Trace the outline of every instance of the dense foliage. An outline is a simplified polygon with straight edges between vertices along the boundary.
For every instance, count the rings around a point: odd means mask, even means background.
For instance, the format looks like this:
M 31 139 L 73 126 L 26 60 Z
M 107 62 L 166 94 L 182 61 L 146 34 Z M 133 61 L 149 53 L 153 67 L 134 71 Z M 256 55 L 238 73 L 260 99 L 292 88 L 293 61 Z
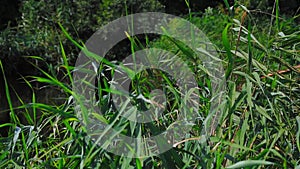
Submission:
M 0 41 L 0 45 L 1 49 L 0 58 L 7 61 L 10 64 L 21 61 L 20 56 L 42 56 L 49 63 L 51 62 L 55 64 L 61 63 L 59 45 L 60 40 L 63 44 L 67 44 L 66 39 L 62 34 L 58 26 L 58 22 L 62 24 L 72 36 L 83 41 L 87 40 L 95 31 L 108 22 L 126 14 L 147 11 L 161 11 L 162 7 L 158 2 L 152 0 L 143 2 L 139 1 L 120 1 L 105 1 L 92 0 L 78 1 L 61 1 L 55 0 L 45 1 L 25 0 L 20 5 L 20 9 L 21 16 L 16 27 L 8 28 L 1 32 Z M 70 45 L 65 45 L 68 53 L 68 57 L 74 60 L 78 53 L 78 50 Z M 124 6 L 127 6 L 128 10 L 125 10 Z
M 186 45 L 166 36 L 152 38 L 144 37 L 129 37 L 126 42 L 130 49 L 121 54 L 126 55 L 128 51 L 133 52 L 141 49 L 154 47 L 172 52 L 183 59 L 195 73 L 199 89 L 199 115 L 191 131 L 186 133 L 187 138 L 174 144 L 172 149 L 158 156 L 133 159 L 112 154 L 94 144 L 87 136 L 87 129 L 79 121 L 75 113 L 79 106 L 74 103 L 78 95 L 72 91 L 74 66 L 74 62 L 79 51 L 78 47 L 100 27 L 112 20 L 131 13 L 149 11 L 162 11 L 164 7 L 155 0 L 135 1 L 109 0 L 61 1 L 55 0 L 45 1 L 25 0 L 21 6 L 21 18 L 16 26 L 1 31 L 0 42 L 1 51 L 0 60 L 1 83 L 0 92 L 0 102 L 7 100 L 5 109 L 6 121 L 0 120 L 0 130 L 6 127 L 10 129 L 7 137 L 0 137 L 0 168 L 145 168 L 300 168 L 300 162 L 300 51 L 300 27 L 296 20 L 300 17 L 294 13 L 287 16 L 282 14 L 282 1 L 275 0 L 270 7 L 268 0 L 260 1 L 250 0 L 230 2 L 226 1 L 224 5 L 198 12 L 194 11 L 182 16 L 202 30 L 216 47 L 226 73 L 226 89 L 224 98 L 215 110 L 222 113 L 218 125 L 214 128 L 207 142 L 202 142 L 203 120 L 199 117 L 207 117 L 210 113 L 213 96 L 210 76 L 201 65 L 203 61 L 193 59 L 194 53 Z M 150 132 L 158 133 L 174 124 L 178 111 L 178 103 L 182 102 L 177 89 L 170 77 L 157 70 L 139 72 L 131 86 L 132 93 L 150 98 L 152 90 L 165 85 L 167 89 L 167 110 L 164 117 L 146 124 L 141 124 L 119 117 L 123 110 L 117 111 L 111 104 L 111 97 L 114 92 L 109 85 L 111 79 L 105 75 L 115 73 L 114 61 L 108 62 L 99 67 L 101 73 L 97 88 L 99 104 L 106 113 L 97 116 L 98 120 L 103 121 L 112 126 L 119 132 L 128 136 L 146 135 Z M 26 75 L 17 91 L 10 87 L 19 85 L 14 82 L 13 69 Z M 17 63 L 23 56 L 32 56 L 25 59 L 37 65 L 27 72 L 24 65 Z M 35 91 L 35 83 L 31 82 L 37 82 L 53 89 L 42 92 Z M 61 100 L 58 102 L 43 102 L 43 98 L 51 97 Z M 30 92 L 25 100 L 20 92 L 27 92 L 27 88 Z M 196 7 L 191 4 L 183 7 L 190 11 L 188 7 Z M 83 103 L 79 108 L 88 109 Z M 21 104 L 14 108 L 16 100 Z M 168 1 L 162 0 L 163 5 Z M 228 5 L 234 5 L 233 9 Z

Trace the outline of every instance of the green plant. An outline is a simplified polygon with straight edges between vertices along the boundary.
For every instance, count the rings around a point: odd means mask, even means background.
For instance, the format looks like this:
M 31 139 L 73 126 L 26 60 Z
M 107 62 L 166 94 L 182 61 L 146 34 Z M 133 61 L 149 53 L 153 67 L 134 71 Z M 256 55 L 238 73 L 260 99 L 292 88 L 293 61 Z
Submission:
M 187 18 L 205 32 L 219 49 L 218 51 L 227 75 L 225 98 L 218 107 L 222 114 L 219 124 L 214 130 L 207 144 L 201 142 L 201 134 L 203 121 L 199 118 L 191 131 L 187 133 L 189 137 L 174 144 L 174 148 L 158 157 L 153 157 L 133 159 L 115 155 L 105 151 L 87 137 L 85 128 L 74 114 L 76 108 L 74 102 L 80 96 L 72 91 L 73 75 L 74 69 L 70 61 L 61 35 L 61 41 L 58 45 L 61 62 L 57 66 L 61 70 L 63 79 L 67 79 L 67 83 L 53 73 L 40 69 L 41 76 L 31 75 L 37 81 L 61 89 L 66 95 L 66 101 L 57 105 L 43 104 L 36 101 L 36 93 L 32 94 L 31 104 L 24 103 L 19 109 L 30 109 L 34 112 L 40 111 L 43 116 L 39 118 L 35 117 L 27 119 L 34 122 L 24 126 L 16 118 L 6 125 L 14 127 L 8 138 L 1 138 L 0 147 L 0 168 L 34 168 L 38 167 L 51 168 L 156 168 L 276 168 L 296 168 L 300 166 L 299 158 L 300 154 L 300 102 L 299 69 L 292 66 L 299 65 L 299 35 L 300 27 L 292 19 L 283 19 L 280 14 L 258 18 L 243 6 L 236 6 L 242 10 L 232 17 L 215 10 L 210 11 L 199 17 L 190 14 Z M 176 86 L 172 85 L 172 79 L 160 71 L 155 70 L 151 71 L 146 70 L 138 74 L 132 84 L 132 92 L 136 94 L 141 93 L 150 98 L 151 90 L 165 83 L 170 97 L 168 101 L 169 111 L 163 119 L 147 124 L 138 124 L 119 117 L 119 113 L 109 103 L 109 96 L 114 92 L 109 85 L 110 78 L 98 83 L 99 103 L 105 110 L 105 114 L 96 116 L 96 118 L 116 128 L 118 132 L 131 136 L 136 136 L 150 131 L 156 133 L 172 124 L 173 120 L 176 116 L 176 107 L 181 100 L 176 94 Z M 193 60 L 194 53 L 184 44 L 166 36 L 162 36 L 150 42 L 142 42 L 134 37 L 129 37 L 131 53 L 146 47 L 161 48 L 174 53 L 185 61 L 191 69 L 196 71 L 196 77 L 200 92 L 198 96 L 200 101 L 199 117 L 209 116 L 211 104 L 212 92 L 211 80 L 201 65 L 201 60 Z M 71 37 L 73 33 L 63 27 L 61 31 L 72 44 L 80 49 L 85 49 L 76 39 Z M 113 75 L 117 63 L 106 60 L 99 68 Z M 6 82 L 6 99 L 11 99 Z M 277 70 L 290 69 L 284 73 L 277 73 Z M 115 17 L 111 14 L 104 13 L 108 18 Z M 116 6 L 111 2 L 107 2 L 107 6 Z M 52 70 L 51 64 L 46 64 L 48 69 Z M 13 113 L 14 109 L 10 104 L 10 108 Z M 44 60 L 40 56 L 35 59 Z

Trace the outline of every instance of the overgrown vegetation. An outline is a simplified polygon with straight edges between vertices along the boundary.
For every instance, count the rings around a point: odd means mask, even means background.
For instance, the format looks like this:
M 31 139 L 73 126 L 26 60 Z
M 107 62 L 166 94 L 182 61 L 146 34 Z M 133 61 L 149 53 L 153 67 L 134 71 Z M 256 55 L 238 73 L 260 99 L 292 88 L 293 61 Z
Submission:
M 59 89 L 64 93 L 64 100 L 58 104 L 50 104 L 38 103 L 35 91 L 30 97 L 29 101 L 18 107 L 13 107 L 10 95 L 14 91 L 10 89 L 5 77 L 7 73 L 3 67 L 6 58 L 1 55 L 0 66 L 4 79 L 5 97 L 1 92 L 0 99 L 7 99 L 10 116 L 10 122 L 0 125 L 0 129 L 6 126 L 10 127 L 8 137 L 0 137 L 0 168 L 186 168 L 300 168 L 300 63 L 300 27 L 296 20 L 298 16 L 282 16 L 279 9 L 279 0 L 275 0 L 271 13 L 263 14 L 254 10 L 248 10 L 245 4 L 236 3 L 232 11 L 225 7 L 207 8 L 204 13 L 191 13 L 184 17 L 202 30 L 216 46 L 226 73 L 226 87 L 225 98 L 219 106 L 222 116 L 219 124 L 206 143 L 201 142 L 201 132 L 203 128 L 203 121 L 197 120 L 191 131 L 187 134 L 188 138 L 176 143 L 173 148 L 157 157 L 141 158 L 133 159 L 112 154 L 97 146 L 87 137 L 86 128 L 82 126 L 75 113 L 77 95 L 72 89 L 74 66 L 75 50 L 79 51 L 78 47 L 83 47 L 81 39 L 86 38 L 101 25 L 127 13 L 126 6 L 120 1 L 102 1 L 102 6 L 94 5 L 95 9 L 89 9 L 89 3 L 96 3 L 96 1 L 76 1 L 59 6 L 54 1 L 50 3 L 32 1 L 28 0 L 23 7 L 23 11 L 28 10 L 30 15 L 24 15 L 18 29 L 4 30 L 2 36 L 1 45 L 8 55 L 29 56 L 33 61 L 38 60 L 46 69 L 39 69 L 39 73 L 26 77 Z M 135 79 L 139 82 L 132 83 L 132 92 L 136 94 L 142 93 L 146 98 L 150 98 L 151 90 L 160 88 L 163 84 L 167 86 L 167 111 L 164 117 L 152 123 L 141 124 L 122 119 L 117 121 L 119 114 L 111 105 L 110 96 L 114 91 L 109 88 L 109 77 L 103 76 L 115 73 L 114 61 L 99 66 L 100 72 L 106 70 L 98 84 L 98 92 L 99 104 L 106 111 L 99 119 L 113 126 L 125 135 L 136 136 L 140 134 L 157 133 L 171 125 L 176 117 L 176 106 L 182 101 L 180 97 L 175 97 L 177 89 L 168 76 L 157 70 L 140 72 Z M 199 95 L 200 105 L 199 117 L 206 117 L 209 113 L 212 87 L 209 77 L 204 71 L 197 71 L 202 63 L 190 59 L 191 50 L 184 45 L 165 36 L 161 36 L 149 42 L 146 38 L 139 39 L 135 37 L 130 38 L 132 52 L 141 49 L 154 47 L 164 49 L 172 52 L 183 58 L 195 72 L 200 91 Z M 131 3 L 137 9 L 129 8 L 134 11 L 160 10 L 161 6 L 152 1 L 147 4 Z M 110 7 L 122 10 L 120 11 L 99 10 Z M 56 67 L 61 70 L 58 76 L 53 67 L 53 59 Z M 28 36 L 32 31 L 36 31 L 35 37 Z M 30 88 L 34 88 L 29 81 L 26 81 Z M 92 15 L 88 10 L 98 11 Z M 31 17 L 37 17 L 34 24 Z M 83 33 L 77 35 L 72 30 Z M 20 120 L 20 114 L 26 120 Z M 14 33 L 13 43 L 10 38 Z M 86 20 L 81 16 L 89 16 Z M 35 7 L 40 10 L 30 10 Z M 61 23 L 62 27 L 57 26 Z

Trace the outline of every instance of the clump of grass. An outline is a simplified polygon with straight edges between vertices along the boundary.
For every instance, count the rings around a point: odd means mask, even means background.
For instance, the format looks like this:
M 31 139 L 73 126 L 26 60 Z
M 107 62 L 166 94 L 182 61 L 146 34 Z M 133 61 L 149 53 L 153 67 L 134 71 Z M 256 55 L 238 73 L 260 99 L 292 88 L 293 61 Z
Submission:
M 222 116 L 218 125 L 206 144 L 200 143 L 203 121 L 199 120 L 188 134 L 190 137 L 175 144 L 173 148 L 157 157 L 140 158 L 134 159 L 112 154 L 101 148 L 87 137 L 87 130 L 80 122 L 74 112 L 76 108 L 74 102 L 79 97 L 72 89 L 74 67 L 70 65 L 62 44 L 60 47 L 63 63 L 60 67 L 63 71 L 63 76 L 69 83 L 62 82 L 54 75 L 41 70 L 44 77 L 34 77 L 37 81 L 58 87 L 66 93 L 66 101 L 60 105 L 52 105 L 37 103 L 35 94 L 32 95 L 32 103 L 22 105 L 20 109 L 32 109 L 34 116 L 28 119 L 30 125 L 23 125 L 18 121 L 11 103 L 9 91 L 6 83 L 6 96 L 9 102 L 12 120 L 10 124 L 3 124 L 13 127 L 8 136 L 0 145 L 0 168 L 33 168 L 37 167 L 52 168 L 159 168 L 255 168 L 294 168 L 300 165 L 300 133 L 300 102 L 299 69 L 292 66 L 299 65 L 299 26 L 294 25 L 293 21 L 281 19 L 278 10 L 272 18 L 259 21 L 244 6 L 236 6 L 242 9 L 237 15 L 229 16 L 215 11 L 205 14 L 201 17 L 189 16 L 190 20 L 207 34 L 218 48 L 220 57 L 225 68 L 227 89 L 225 99 L 219 105 Z M 114 91 L 110 89 L 108 77 L 106 81 L 98 81 L 99 104 L 106 109 L 103 116 L 97 116 L 99 120 L 111 125 L 127 136 L 137 136 L 150 132 L 155 133 L 171 125 L 176 115 L 171 113 L 163 120 L 143 125 L 119 119 L 119 115 L 110 104 L 109 100 L 110 96 Z M 201 102 L 199 116 L 206 117 L 210 112 L 211 89 L 209 76 L 203 71 L 199 70 L 200 61 L 189 60 L 194 53 L 183 44 L 166 37 L 162 37 L 148 44 L 152 47 L 158 47 L 175 53 L 184 59 L 192 69 L 197 71 L 196 78 L 201 91 L 198 97 Z M 159 82 L 164 83 L 171 80 L 166 76 L 162 75 L 158 72 L 145 71 L 140 73 L 136 78 L 137 82 L 143 82 L 142 84 L 132 83 L 132 90 L 150 97 L 151 91 L 158 86 L 154 83 L 158 75 L 164 78 Z M 170 92 L 178 90 L 168 82 L 170 98 L 167 103 L 172 111 L 176 109 L 176 103 L 183 101 Z M 113 74 L 116 66 L 114 62 L 107 61 L 103 67 Z M 143 48 L 142 43 L 132 37 L 132 49 Z M 78 47 L 84 49 L 81 45 L 75 41 L 64 31 L 68 38 Z M 288 69 L 291 70 L 282 74 L 277 71 Z M 37 112 L 42 113 L 41 117 L 37 118 Z M 213 20 L 214 26 L 207 20 Z M 215 29 L 211 30 L 212 25 Z

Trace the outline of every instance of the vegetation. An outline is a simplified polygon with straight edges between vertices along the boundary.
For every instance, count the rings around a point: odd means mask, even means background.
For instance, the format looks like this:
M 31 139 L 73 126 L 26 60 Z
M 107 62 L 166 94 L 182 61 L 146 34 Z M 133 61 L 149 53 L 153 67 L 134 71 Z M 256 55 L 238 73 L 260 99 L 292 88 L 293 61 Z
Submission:
M 226 74 L 226 89 L 225 96 L 218 108 L 222 115 L 218 126 L 213 131 L 206 142 L 201 141 L 204 121 L 199 118 L 185 139 L 173 144 L 173 148 L 157 156 L 141 158 L 131 158 L 115 155 L 101 148 L 87 137 L 87 128 L 83 126 L 75 112 L 76 112 L 79 95 L 73 91 L 73 83 L 74 63 L 79 50 L 84 49 L 82 41 L 86 40 L 99 26 L 126 14 L 138 11 L 160 11 L 163 7 L 155 1 L 148 1 L 143 5 L 134 1 L 126 1 L 125 5 L 120 0 L 114 1 L 79 1 L 59 3 L 27 0 L 22 7 L 23 17 L 16 28 L 7 29 L 1 32 L 0 44 L 3 48 L 0 64 L 4 92 L 0 94 L 0 98 L 7 100 L 7 108 L 0 113 L 9 112 L 10 120 L 0 125 L 0 129 L 9 127 L 8 137 L 0 137 L 0 168 L 195 168 L 300 168 L 300 46 L 300 27 L 297 21 L 299 15 L 281 15 L 279 0 L 275 0 L 270 14 L 254 9 L 247 9 L 251 1 L 236 2 L 233 8 L 229 8 L 229 3 L 225 1 L 227 5 L 213 8 L 206 8 L 204 12 L 189 13 L 183 17 L 195 25 L 205 33 L 216 47 Z M 100 77 L 97 88 L 98 105 L 105 111 L 96 118 L 112 126 L 119 132 L 130 137 L 159 133 L 173 124 L 177 116 L 178 104 L 183 101 L 171 77 L 162 71 L 154 70 L 140 72 L 135 76 L 131 86 L 131 92 L 136 95 L 141 94 L 146 98 L 151 98 L 152 91 L 165 85 L 167 95 L 165 116 L 153 122 L 142 124 L 119 118 L 119 113 L 111 104 L 111 95 L 115 94 L 108 84 L 111 79 L 108 75 L 114 75 L 116 68 L 114 57 L 107 56 L 108 60 L 99 66 Z M 207 117 L 211 111 L 212 89 L 210 76 L 201 67 L 203 61 L 193 59 L 193 51 L 184 44 L 166 36 L 153 37 L 128 37 L 131 53 L 146 48 L 159 48 L 175 53 L 185 61 L 195 74 L 199 89 L 199 117 Z M 39 63 L 31 74 L 22 77 L 26 84 L 33 92 L 25 98 L 10 88 L 8 67 L 8 56 L 25 56 L 33 63 Z M 41 102 L 37 98 L 47 96 L 35 90 L 35 83 L 53 87 L 63 93 L 63 99 L 58 102 Z M 133 101 L 143 109 L 148 105 L 137 99 Z M 12 103 L 16 100 L 23 103 L 16 107 Z M 96 9 L 89 9 L 92 3 L 100 3 L 92 6 Z M 93 14 L 89 13 L 89 10 L 97 11 Z M 89 108 L 81 104 L 82 109 Z M 103 10 L 111 8 L 117 10 Z M 16 94 L 16 98 L 10 97 Z

